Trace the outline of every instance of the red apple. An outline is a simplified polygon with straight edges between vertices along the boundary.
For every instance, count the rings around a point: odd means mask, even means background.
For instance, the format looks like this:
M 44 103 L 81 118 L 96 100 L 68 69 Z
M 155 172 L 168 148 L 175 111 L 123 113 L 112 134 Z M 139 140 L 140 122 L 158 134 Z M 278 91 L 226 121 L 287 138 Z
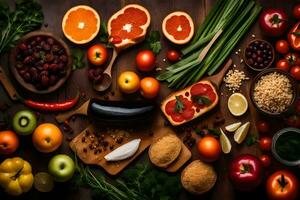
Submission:
M 232 183 L 236 189 L 244 191 L 250 190 L 256 187 L 261 183 L 262 179 L 262 174 L 263 174 L 261 161 L 256 157 L 254 155 L 246 154 L 242 154 L 234 159 L 231 163 L 229 168 L 230 172 L 229 173 L 229 177 Z

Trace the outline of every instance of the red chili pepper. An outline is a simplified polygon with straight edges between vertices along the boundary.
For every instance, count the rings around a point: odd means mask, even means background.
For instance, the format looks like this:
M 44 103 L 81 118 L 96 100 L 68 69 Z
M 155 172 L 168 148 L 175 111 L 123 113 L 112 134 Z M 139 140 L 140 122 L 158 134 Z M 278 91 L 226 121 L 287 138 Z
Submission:
M 47 111 L 65 111 L 70 109 L 76 105 L 79 100 L 80 94 L 79 96 L 79 92 L 74 99 L 68 100 L 64 102 L 54 103 L 37 102 L 32 100 L 26 100 L 25 99 L 24 104 L 30 107 L 38 110 Z
M 298 22 L 290 31 L 288 35 L 288 40 L 292 48 L 297 51 L 300 51 L 300 22 Z

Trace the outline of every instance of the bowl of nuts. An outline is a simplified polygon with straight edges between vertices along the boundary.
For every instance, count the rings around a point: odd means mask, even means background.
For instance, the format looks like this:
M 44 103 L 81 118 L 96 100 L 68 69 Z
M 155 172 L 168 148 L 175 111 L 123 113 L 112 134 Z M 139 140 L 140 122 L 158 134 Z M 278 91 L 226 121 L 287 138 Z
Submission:
M 261 40 L 257 39 L 252 41 L 247 45 L 247 46 L 244 51 L 244 59 L 247 66 L 251 69 L 255 71 L 262 71 L 270 67 L 274 61 L 275 53 L 274 54 L 274 49 L 270 43 L 264 40 Z
M 295 105 L 297 98 L 297 83 L 295 79 L 288 73 L 284 71 L 275 68 L 271 68 L 263 71 L 258 74 L 254 79 L 251 84 L 250 91 L 250 98 L 253 104 L 256 108 L 260 112 L 269 116 L 275 117 L 279 117 L 292 111 Z
M 26 89 L 32 92 L 41 94 L 50 93 L 61 87 L 65 82 L 69 76 L 72 70 L 72 60 L 69 48 L 63 40 L 53 34 L 48 32 L 36 31 L 28 34 L 21 38 L 17 44 L 12 50 L 10 54 L 10 69 L 18 83 Z

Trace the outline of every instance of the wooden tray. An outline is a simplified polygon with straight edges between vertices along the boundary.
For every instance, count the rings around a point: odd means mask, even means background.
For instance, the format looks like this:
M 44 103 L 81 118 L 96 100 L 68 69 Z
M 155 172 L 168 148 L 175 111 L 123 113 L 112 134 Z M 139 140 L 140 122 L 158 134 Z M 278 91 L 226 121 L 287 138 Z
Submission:
M 85 164 L 93 164 L 101 166 L 105 171 L 111 175 L 116 175 L 124 169 L 128 165 L 148 147 L 152 142 L 152 137 L 148 134 L 137 132 L 133 132 L 126 136 L 121 144 L 115 143 L 113 150 L 120 146 L 134 139 L 142 138 L 138 151 L 133 156 L 129 158 L 122 161 L 114 162 L 107 162 L 104 158 L 104 156 L 112 151 L 108 146 L 106 151 L 102 151 L 102 152 L 95 155 L 93 150 L 89 150 L 84 154 L 84 148 L 89 149 L 87 142 L 82 142 L 82 139 L 87 132 L 89 133 L 89 137 L 93 135 L 96 130 L 93 125 L 91 125 L 83 131 L 72 140 L 69 144 L 71 148 Z M 110 135 L 112 133 L 107 132 L 102 135 L 105 135 L 105 140 L 111 143 L 114 139 Z

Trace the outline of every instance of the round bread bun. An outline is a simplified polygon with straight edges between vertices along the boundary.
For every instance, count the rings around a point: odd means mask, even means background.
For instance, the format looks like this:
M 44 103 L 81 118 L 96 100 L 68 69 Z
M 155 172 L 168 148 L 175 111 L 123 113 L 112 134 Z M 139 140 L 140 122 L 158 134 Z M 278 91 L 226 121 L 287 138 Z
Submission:
M 163 168 L 165 168 L 169 166 L 172 162 L 176 160 L 180 153 L 182 148 L 182 143 L 180 139 L 175 135 L 174 134 L 170 134 L 160 138 L 151 145 L 149 149 L 149 157 L 152 163 L 157 166 Z
M 196 161 L 191 162 L 183 171 L 181 175 L 181 182 L 183 187 L 189 192 L 193 194 L 198 195 L 202 194 L 210 190 L 214 185 L 215 184 L 217 179 L 217 175 L 212 165 L 203 162 L 199 160 L 194 160 Z

